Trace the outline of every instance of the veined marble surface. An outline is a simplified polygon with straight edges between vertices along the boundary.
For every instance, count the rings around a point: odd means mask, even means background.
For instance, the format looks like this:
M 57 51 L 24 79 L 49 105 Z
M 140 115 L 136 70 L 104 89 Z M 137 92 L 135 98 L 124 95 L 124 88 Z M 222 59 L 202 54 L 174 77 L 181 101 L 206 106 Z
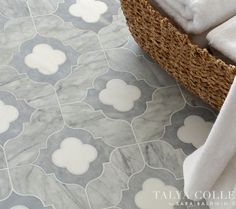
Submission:
M 169 205 L 168 201 L 153 199 L 152 190 L 183 191 L 183 176 L 182 167 L 184 159 L 204 142 L 216 117 L 216 113 L 201 101 L 181 87 L 143 52 L 134 41 L 128 29 L 118 0 L 0 0 L 0 148 L 0 209 L 165 209 L 188 208 L 185 206 Z M 201 208 L 195 205 L 194 209 Z

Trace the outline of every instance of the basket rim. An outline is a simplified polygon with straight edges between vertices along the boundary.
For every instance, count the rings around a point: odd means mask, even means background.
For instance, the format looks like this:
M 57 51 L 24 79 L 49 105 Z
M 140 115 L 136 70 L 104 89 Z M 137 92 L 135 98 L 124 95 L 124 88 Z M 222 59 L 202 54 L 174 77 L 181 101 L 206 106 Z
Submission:
M 171 27 L 175 33 L 186 38 L 187 44 L 192 45 L 190 46 L 194 48 L 198 51 L 200 51 L 203 53 L 207 53 L 213 60 L 214 58 L 216 63 L 220 63 L 227 66 L 228 68 L 224 69 L 226 70 L 230 73 L 236 74 L 236 64 L 229 64 L 220 58 L 217 57 L 211 54 L 207 48 L 202 48 L 200 47 L 196 44 L 191 41 L 189 37 L 189 34 L 185 33 L 184 31 L 182 32 L 173 24 L 172 23 L 168 17 L 164 16 L 159 12 L 157 8 L 156 8 L 151 4 L 149 0 L 132 0 L 135 2 L 142 1 L 142 4 L 146 4 L 145 5 L 149 11 L 150 9 L 151 13 L 152 13 L 163 21 L 167 21 L 170 26 L 171 24 Z M 127 0 L 121 0 L 121 6 L 123 1 L 124 2 Z

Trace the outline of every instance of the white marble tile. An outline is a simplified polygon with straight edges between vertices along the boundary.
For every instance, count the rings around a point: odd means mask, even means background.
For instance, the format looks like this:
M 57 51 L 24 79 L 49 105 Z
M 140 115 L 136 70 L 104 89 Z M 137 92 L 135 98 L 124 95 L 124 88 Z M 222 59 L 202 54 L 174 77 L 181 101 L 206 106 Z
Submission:
M 175 150 L 172 146 L 165 142 L 161 141 L 157 140 L 159 141 L 144 143 L 140 145 L 142 150 L 143 155 L 147 164 L 154 168 L 162 168 L 167 169 L 174 173 L 177 178 L 182 178 L 183 176 L 183 170 L 182 168 L 184 160 L 186 156 L 181 149 L 177 149 Z
M 40 34 L 41 35 L 58 39 L 64 43 L 65 45 L 69 45 L 80 53 L 84 53 L 101 49 L 98 39 L 96 34 L 90 31 L 86 31 L 78 30 L 80 29 L 74 27 L 71 23 L 65 22 L 59 17 L 55 15 L 49 15 L 47 16 L 43 16 L 35 18 L 35 22 L 37 29 Z
M 60 111 L 59 107 L 51 107 L 47 108 L 38 110 L 32 115 L 31 122 L 25 126 L 23 132 L 20 136 L 15 139 L 8 142 L 5 147 L 6 150 L 8 163 L 10 167 L 12 167 L 30 163 L 34 161 L 38 155 L 40 148 L 46 145 L 46 141 L 49 136 L 56 131 L 60 130 L 64 125 Z
M 96 148 L 91 145 L 87 144 L 83 144 L 79 139 L 72 137 L 68 137 L 61 142 L 60 148 L 54 151 L 52 155 L 52 162 L 57 166 L 62 168 L 66 168 L 70 173 L 76 175 L 80 175 L 85 173 L 89 170 L 90 163 L 96 160 L 98 154 Z
M 179 87 L 169 87 L 171 88 L 167 88 L 161 89 L 156 91 L 153 96 L 153 100 L 147 104 L 147 110 L 144 114 L 133 121 L 133 125 L 134 131 L 138 141 L 145 141 L 156 140 L 160 138 L 164 132 L 164 129 L 166 125 L 170 124 L 170 118 L 172 114 L 176 111 L 181 110 L 179 109 L 184 107 L 184 101 L 180 92 L 178 88 Z
M 56 180 L 54 176 L 50 176 L 45 175 L 43 171 L 37 167 L 30 165 L 20 167 L 11 169 L 10 171 L 14 188 L 18 192 L 25 195 L 35 195 L 41 199 L 45 205 L 53 205 L 57 209 L 63 209 L 67 208 L 74 209 L 82 208 L 85 209 L 89 209 L 86 195 L 84 190 L 82 187 L 75 185 L 68 185 L 61 183 Z
M 31 12 L 32 16 L 47 15 L 52 13 L 55 12 L 58 6 L 58 4 L 63 0 L 39 0 L 41 1 L 35 0 L 28 0 L 28 2 Z
M 5 75 L 0 77 L 0 90 L 4 91 L 8 91 L 14 93 L 19 99 L 23 99 L 30 105 L 35 108 L 39 108 L 51 106 L 56 106 L 57 104 L 57 100 L 54 89 L 48 84 L 42 84 L 31 81 L 27 76 L 22 74 L 20 75 L 17 73 L 15 69 L 9 66 L 0 66 L 0 74 Z
M 103 174 L 97 179 L 88 184 L 87 190 L 90 202 L 91 202 L 92 209 L 99 209 L 106 208 L 114 206 L 118 204 L 122 196 L 121 195 L 121 191 L 128 188 L 128 181 L 131 176 L 137 172 L 141 171 L 144 167 L 144 163 L 139 149 L 137 145 L 127 147 L 123 148 L 120 148 L 114 151 L 111 157 L 111 162 L 105 165 Z
M 98 52 L 87 53 L 80 56 L 78 62 L 79 66 L 74 68 L 72 74 L 66 79 L 61 81 L 57 83 L 56 88 L 57 93 L 61 104 L 70 103 L 78 101 L 80 101 L 85 98 L 87 94 L 87 89 L 92 88 L 95 78 L 101 75 L 106 72 L 107 68 L 107 63 L 103 52 L 102 51 L 98 51 Z
M 70 127 L 77 128 L 83 128 L 89 131 L 96 137 L 102 137 L 107 144 L 114 146 L 120 146 L 135 143 L 134 135 L 130 126 L 128 123 L 122 121 L 109 119 L 104 116 L 100 111 L 95 111 L 88 105 L 84 103 L 75 103 L 73 104 L 63 105 L 62 108 L 63 116 L 66 122 Z
M 0 0 L 0 6 L 1 4 L 0 13 L 3 15 L 7 17 L 12 18 L 23 17 L 28 16 L 30 15 L 29 10 L 27 6 L 26 1 L 22 0 Z

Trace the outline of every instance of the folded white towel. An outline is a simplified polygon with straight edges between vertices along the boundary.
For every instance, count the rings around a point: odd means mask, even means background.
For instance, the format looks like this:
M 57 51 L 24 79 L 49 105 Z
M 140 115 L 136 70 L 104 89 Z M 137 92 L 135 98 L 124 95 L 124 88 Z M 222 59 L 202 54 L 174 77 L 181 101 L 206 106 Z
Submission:
M 236 62 L 236 16 L 219 26 L 210 32 L 207 36 L 209 43 L 212 47 L 216 49 L 227 57 Z
M 179 0 L 153 0 L 157 2 L 162 9 L 173 18 L 174 18 L 179 25 L 188 33 L 199 34 L 227 20 L 236 14 L 236 0 Z
M 200 199 L 200 195 L 208 191 L 212 192 L 212 197 L 207 199 L 215 204 L 210 207 L 212 209 L 229 209 L 236 208 L 232 203 L 233 200 L 228 193 L 235 190 L 236 184 L 236 111 L 236 78 L 234 82 L 215 123 L 204 145 L 185 159 L 183 168 L 184 168 L 185 193 L 192 199 L 195 200 Z M 221 198 L 217 199 L 213 197 L 213 191 L 216 196 L 223 194 L 225 199 Z M 217 206 L 216 204 L 221 204 L 225 202 L 230 205 L 226 206 Z

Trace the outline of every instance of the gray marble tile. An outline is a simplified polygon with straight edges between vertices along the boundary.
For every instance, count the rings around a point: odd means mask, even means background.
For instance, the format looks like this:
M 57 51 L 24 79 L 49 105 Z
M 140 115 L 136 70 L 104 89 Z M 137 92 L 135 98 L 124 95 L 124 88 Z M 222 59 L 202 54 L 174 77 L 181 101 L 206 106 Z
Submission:
M 22 17 L 29 16 L 30 14 L 27 6 L 26 1 L 22 0 L 0 0 L 0 6 L 1 4 L 0 13 L 3 15 L 7 17 L 12 18 Z
M 40 149 L 46 145 L 46 141 L 49 135 L 62 128 L 64 124 L 62 118 L 60 110 L 58 107 L 48 107 L 46 108 L 37 110 L 32 116 L 31 122 L 25 126 L 23 131 L 21 135 L 13 140 L 9 141 L 5 146 L 6 153 L 9 166 L 12 167 L 30 163 L 34 161 L 37 157 Z
M 14 53 L 15 53 L 16 50 L 17 52 L 16 48 L 0 48 L 0 55 L 1 53 L 0 60 L 0 64 L 3 65 L 8 65 L 10 62 L 12 58 Z
M 0 169 L 2 169 L 7 168 L 5 156 L 4 152 L 3 147 L 0 146 Z
M 13 48 L 17 47 L 22 43 L 27 40 L 33 37 L 36 33 L 32 20 L 30 17 L 21 17 L 23 18 L 12 19 L 7 22 L 7 24 L 5 24 L 5 28 L 4 32 L 0 33 L 0 48 Z
M 183 176 L 183 172 L 182 165 L 183 167 L 183 162 L 186 156 L 183 152 L 182 150 L 178 149 L 175 150 L 172 146 L 167 143 L 157 140 L 159 141 L 144 143 L 140 145 L 142 150 L 143 155 L 147 164 L 154 168 L 162 168 L 170 170 L 171 172 L 175 174 L 176 178 L 182 178 Z
M 85 187 L 88 182 L 97 177 L 100 176 L 103 170 L 103 164 L 109 161 L 111 151 L 115 149 L 103 143 L 102 139 L 94 139 L 90 133 L 85 130 L 79 129 L 71 129 L 65 126 L 63 130 L 49 137 L 47 141 L 47 148 L 40 151 L 40 155 L 37 160 L 36 164 L 43 168 L 47 174 L 54 173 L 59 180 L 65 183 L 78 184 Z M 61 145 L 67 141 L 67 146 L 75 142 L 67 140 L 72 137 L 73 137 L 76 141 L 80 140 L 83 144 L 81 145 L 77 144 L 73 145 L 76 146 L 78 155 L 76 156 L 70 157 L 70 153 L 67 153 L 65 148 Z M 52 157 L 55 152 L 63 152 L 56 158 L 62 157 L 67 160 L 67 165 L 63 165 L 63 167 L 60 167 L 52 161 Z M 79 158 L 83 158 L 84 162 L 88 165 L 88 169 L 84 170 L 79 173 L 75 173 L 73 169 L 78 168 L 82 170 L 82 166 L 79 167 L 80 163 L 81 163 Z M 96 153 L 95 159 L 91 163 L 87 160 L 87 156 L 92 155 L 92 153 L 87 153 L 91 150 L 91 146 Z M 89 145 L 90 145 L 89 149 L 85 147 L 83 147 Z M 69 165 L 70 163 L 71 167 L 64 167 Z
M 188 155 L 192 153 L 196 148 L 195 146 L 197 146 L 205 141 L 207 136 L 206 130 L 211 122 L 213 126 L 213 122 L 215 121 L 216 117 L 212 111 L 208 110 L 208 109 L 186 105 L 183 109 L 177 112 L 172 116 L 171 121 L 171 125 L 167 126 L 166 129 L 165 134 L 161 140 L 163 140 L 167 142 L 172 145 L 175 149 L 182 149 L 184 153 Z M 186 139 L 190 142 L 188 143 L 179 138 L 178 134 L 178 130 L 182 127 L 186 126 L 187 133 L 189 128 L 191 134 L 186 136 L 189 139 Z M 186 118 L 190 118 L 191 119 L 191 117 L 198 119 L 196 121 L 192 120 L 189 121 L 189 123 L 186 123 Z M 210 128 L 209 127 L 208 134 L 210 130 Z M 194 136 L 196 135 L 197 137 Z M 203 137 L 205 138 L 200 138 Z
M 70 47 L 63 45 L 59 40 L 52 38 L 47 38 L 37 35 L 32 39 L 26 42 L 21 45 L 19 53 L 15 54 L 12 60 L 11 65 L 15 67 L 20 73 L 26 73 L 29 77 L 31 79 L 37 82 L 48 83 L 54 85 L 58 81 L 68 76 L 71 72 L 72 66 L 76 65 L 79 54 L 74 50 Z M 57 60 L 54 57 L 54 62 L 50 62 L 50 60 L 47 60 L 49 56 L 51 60 L 54 56 L 58 56 Z M 42 56 L 43 53 L 47 53 L 47 57 L 43 57 L 44 60 L 38 56 Z M 43 60 L 45 63 L 43 66 L 41 63 Z M 28 57 L 29 64 L 26 63 Z M 60 56 L 65 56 L 63 58 Z M 44 48 L 47 47 L 47 49 Z
M 136 79 L 143 79 L 149 84 L 155 87 L 162 87 L 166 86 L 175 85 L 175 81 L 163 70 L 156 64 L 150 62 L 145 58 L 142 56 L 137 56 L 131 51 L 127 49 L 123 48 L 120 48 L 116 49 L 112 49 L 106 50 L 107 57 L 111 68 L 118 71 L 125 72 L 129 72 L 133 74 L 138 78 Z
M 58 10 L 55 14 L 63 18 L 66 22 L 70 22 L 76 27 L 83 30 L 91 30 L 95 32 L 97 32 L 102 28 L 112 22 L 112 16 L 116 14 L 118 10 L 119 6 L 118 2 L 113 0 L 109 0 L 91 1 L 86 4 L 86 1 L 67 0 L 63 3 L 59 4 Z M 93 16 L 88 16 L 90 8 L 93 9 Z M 84 13 L 79 14 L 81 13 L 78 11 L 79 6 L 83 8 Z
M 156 140 L 160 138 L 164 132 L 164 129 L 166 125 L 170 124 L 170 118 L 173 113 L 177 111 L 184 106 L 184 101 L 180 92 L 178 88 L 179 87 L 168 87 L 170 88 L 165 88 L 158 90 L 155 91 L 153 95 L 153 100 L 147 104 L 147 109 L 145 113 L 139 117 L 136 118 L 132 123 L 136 137 L 139 142 L 145 141 Z
M 4 145 L 6 141 L 13 138 L 18 136 L 21 132 L 23 130 L 24 124 L 30 122 L 31 115 L 34 111 L 34 109 L 27 104 L 22 100 L 18 100 L 15 96 L 8 92 L 4 91 L 0 91 L 0 103 L 1 117 L 4 117 L 1 122 L 0 131 L 0 145 Z
M 31 196 L 21 196 L 17 194 L 14 192 L 12 192 L 10 196 L 5 200 L 1 202 L 0 203 L 0 208 L 5 209 L 9 209 L 21 207 L 25 209 L 25 208 L 44 209 L 53 209 L 53 208 L 49 206 L 50 207 L 44 207 L 42 202 L 38 198 Z
M 138 146 L 137 145 L 134 145 L 126 147 L 116 149 L 113 153 L 110 160 L 113 166 L 118 170 L 124 173 L 128 176 L 130 177 L 130 176 L 139 171 L 144 167 L 144 162 Z
M 5 24 L 8 20 L 8 19 L 0 14 L 0 32 L 3 32 L 4 30 Z
M 127 183 L 128 179 L 127 175 L 117 170 L 110 164 L 106 164 L 105 166 L 104 164 L 104 171 L 100 178 L 97 179 L 88 184 L 87 191 L 90 202 L 92 209 L 100 209 L 104 208 L 118 204 L 121 198 L 121 191 L 125 189 L 127 189 Z
M 32 20 L 30 17 L 23 17 L 21 18 L 16 18 L 8 20 L 8 21 L 5 25 L 4 31 L 0 32 L 0 55 L 1 53 L 0 60 L 0 65 L 8 65 L 11 60 L 15 52 L 17 52 L 19 46 L 25 41 L 33 37 L 36 33 Z
M 93 83 L 93 88 L 89 89 L 86 99 L 84 101 L 94 107 L 95 110 L 101 110 L 109 117 L 115 119 L 122 119 L 131 122 L 135 116 L 136 117 L 142 114 L 146 109 L 148 101 L 152 100 L 152 95 L 154 91 L 154 88 L 150 87 L 145 81 L 141 80 L 137 80 L 132 74 L 124 72 L 120 72 L 114 71 L 110 69 L 109 71 L 101 76 L 96 78 L 96 79 Z M 101 101 L 100 96 L 103 91 L 110 92 L 113 96 L 108 98 L 110 105 L 105 104 Z M 135 101 L 128 100 L 133 93 L 129 93 L 129 87 L 136 88 L 140 93 L 139 99 L 135 98 Z M 117 92 L 117 88 L 121 89 L 121 85 L 114 88 L 108 86 L 108 83 L 113 82 L 115 85 L 117 78 L 119 82 L 123 81 L 126 85 L 121 92 Z M 121 110 L 119 109 L 123 105 L 130 105 L 130 108 Z M 119 98 L 119 101 L 113 101 L 114 97 Z M 125 94 L 126 91 L 127 96 L 120 96 L 120 94 Z
M 82 31 L 75 27 L 70 23 L 65 22 L 59 17 L 55 15 L 49 15 L 45 16 L 34 18 L 37 30 L 41 36 L 50 37 L 61 40 L 65 45 L 68 45 L 82 54 L 87 52 L 94 51 L 101 49 L 101 47 L 97 36 L 94 32 L 90 31 Z
M 112 146 L 121 146 L 135 143 L 135 139 L 131 128 L 129 124 L 123 121 L 109 119 L 104 116 L 100 111 L 96 111 L 88 105 L 84 103 L 73 103 L 75 104 L 62 105 L 63 116 L 66 122 L 70 127 L 77 128 L 83 128 L 91 132 L 95 137 L 99 138 L 101 137 L 108 144 Z
M 56 11 L 57 8 L 59 3 L 63 1 L 61 0 L 39 0 L 41 1 L 35 0 L 28 0 L 28 4 L 30 8 L 32 16 L 46 15 L 51 14 Z
M 118 207 L 125 208 L 129 208 L 136 209 L 141 208 L 137 206 L 137 201 L 142 202 L 142 208 L 148 208 L 148 203 L 150 207 L 150 201 L 152 204 L 152 208 L 161 209 L 158 203 L 158 199 L 155 199 L 155 195 L 152 191 L 158 191 L 161 189 L 162 192 L 165 187 L 169 187 L 165 189 L 169 192 L 171 190 L 173 194 L 175 190 L 179 192 L 183 191 L 184 184 L 183 180 L 176 180 L 172 174 L 166 170 L 162 169 L 152 169 L 146 166 L 143 171 L 133 176 L 129 182 L 129 189 L 123 192 L 123 196 L 121 201 Z M 164 204 L 162 200 L 162 207 L 169 208 L 173 209 L 175 207 L 170 207 L 167 200 Z M 177 207 L 180 209 L 187 209 L 186 205 L 181 207 Z M 182 201 L 187 199 L 183 199 Z
M 47 84 L 42 84 L 35 82 L 34 82 L 27 77 L 27 76 L 22 74 L 18 74 L 16 70 L 10 66 L 0 66 L 0 72 L 2 76 L 0 78 L 0 90 L 3 91 L 8 91 L 14 93 L 19 99 L 23 99 L 31 106 L 35 108 L 41 108 L 51 106 L 57 106 L 58 104 L 55 92 L 51 85 Z
M 109 25 L 101 29 L 98 34 L 99 36 L 99 38 L 104 49 L 109 49 L 122 46 L 128 41 L 128 36 L 129 38 L 130 33 L 126 24 L 126 21 L 122 12 L 120 8 L 118 15 L 114 15 L 113 18 L 113 22 Z
M 44 204 L 49 206 L 53 206 L 53 208 L 58 209 L 63 209 L 67 208 L 74 209 L 82 208 L 85 209 L 89 209 L 87 198 L 85 192 L 83 188 L 77 185 L 69 185 L 61 183 L 56 180 L 54 176 L 50 175 L 46 175 L 40 168 L 30 165 L 20 167 L 11 169 L 10 170 L 13 186 L 16 192 L 20 193 L 24 195 L 32 195 L 36 196 L 41 199 Z
M 127 189 L 129 179 L 134 173 L 138 172 L 143 169 L 144 163 L 139 149 L 137 145 L 133 145 L 135 146 L 131 146 L 123 148 L 119 148 L 114 151 L 111 157 L 111 163 L 104 166 L 104 171 L 102 175 L 97 179 L 88 184 L 87 190 L 89 198 L 92 208 L 96 209 L 100 209 L 114 206 L 118 204 L 122 196 L 121 195 L 122 190 Z
M 0 201 L 8 197 L 10 194 L 12 190 L 12 189 L 9 177 L 8 172 L 7 170 L 0 170 Z M 4 207 L 2 208 L 0 203 L 0 208 L 5 209 Z
M 97 52 L 93 52 L 84 54 L 79 57 L 79 61 L 78 62 L 79 66 L 74 68 L 72 74 L 65 79 L 57 83 L 56 87 L 56 91 L 61 104 L 70 103 L 83 100 L 86 97 L 88 88 L 92 88 L 95 78 L 105 73 L 108 68 L 104 53 L 105 52 L 99 51 Z

